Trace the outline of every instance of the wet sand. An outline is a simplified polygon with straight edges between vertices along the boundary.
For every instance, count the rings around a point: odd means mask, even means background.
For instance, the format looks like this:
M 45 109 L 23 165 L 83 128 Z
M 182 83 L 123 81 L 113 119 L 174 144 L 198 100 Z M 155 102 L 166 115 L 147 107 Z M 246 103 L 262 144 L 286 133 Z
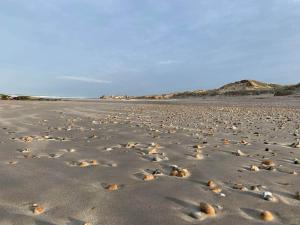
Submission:
M 132 102 L 86 101 L 39 102 L 23 101 L 0 101 L 0 224 L 9 225 L 55 225 L 81 225 L 85 224 L 100 225 L 179 225 L 193 224 L 236 225 L 259 224 L 300 224 L 300 197 L 296 193 L 300 191 L 300 146 L 297 140 L 300 132 L 300 98 L 214 98 L 210 99 L 170 101 L 136 101 Z M 264 221 L 261 212 L 270 211 L 273 221 Z M 199 203 L 207 203 L 211 208 L 207 209 L 207 206 Z

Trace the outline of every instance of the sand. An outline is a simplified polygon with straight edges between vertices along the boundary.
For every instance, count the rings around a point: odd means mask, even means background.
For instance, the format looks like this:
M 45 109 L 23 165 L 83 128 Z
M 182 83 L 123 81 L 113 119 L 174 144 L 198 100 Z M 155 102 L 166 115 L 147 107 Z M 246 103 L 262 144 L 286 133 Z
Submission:
M 53 225 L 84 225 L 178 225 L 193 224 L 236 225 L 259 224 L 300 224 L 300 201 L 296 194 L 300 189 L 300 164 L 296 163 L 300 156 L 300 150 L 297 146 L 300 123 L 300 100 L 292 98 L 214 98 L 173 101 L 86 101 L 37 102 L 23 101 L 0 101 L 0 224 L 11 225 Z M 266 215 L 271 220 L 265 222 Z

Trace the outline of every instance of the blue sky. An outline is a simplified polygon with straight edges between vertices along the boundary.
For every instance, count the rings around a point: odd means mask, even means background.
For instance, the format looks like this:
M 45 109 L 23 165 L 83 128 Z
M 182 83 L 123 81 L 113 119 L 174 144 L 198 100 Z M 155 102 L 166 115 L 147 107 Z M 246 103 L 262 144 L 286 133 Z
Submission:
M 84 96 L 99 96 L 103 94 L 122 94 L 137 95 L 185 90 L 214 88 L 228 82 L 243 79 L 257 79 L 262 81 L 278 83 L 300 83 L 300 0 L 46 0 L 0 0 L 0 92 L 35 95 Z

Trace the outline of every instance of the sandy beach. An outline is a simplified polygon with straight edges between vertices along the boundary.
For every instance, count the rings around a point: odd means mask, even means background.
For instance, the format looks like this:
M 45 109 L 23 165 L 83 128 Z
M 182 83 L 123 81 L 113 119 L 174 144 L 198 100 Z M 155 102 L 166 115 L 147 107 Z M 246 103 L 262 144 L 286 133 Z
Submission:
M 0 101 L 0 225 L 7 225 L 154 225 L 178 225 L 201 224 L 228 225 L 281 224 L 300 224 L 300 166 L 300 145 L 299 141 L 300 123 L 300 99 L 284 97 L 255 98 L 229 98 L 225 100 L 221 98 L 168 101 L 66 101 L 50 102 L 28 101 Z

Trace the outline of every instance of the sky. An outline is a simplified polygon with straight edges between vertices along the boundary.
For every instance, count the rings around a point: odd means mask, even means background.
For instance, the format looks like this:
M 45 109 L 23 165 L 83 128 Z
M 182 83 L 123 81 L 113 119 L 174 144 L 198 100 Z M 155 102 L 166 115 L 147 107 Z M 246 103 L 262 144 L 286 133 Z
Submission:
M 300 82 L 300 0 L 46 0 L 0 0 L 0 93 L 36 95 L 97 97 L 103 95 L 139 95 L 189 90 L 216 88 L 226 83 L 243 79 L 254 79 L 267 82 L 288 84 Z

